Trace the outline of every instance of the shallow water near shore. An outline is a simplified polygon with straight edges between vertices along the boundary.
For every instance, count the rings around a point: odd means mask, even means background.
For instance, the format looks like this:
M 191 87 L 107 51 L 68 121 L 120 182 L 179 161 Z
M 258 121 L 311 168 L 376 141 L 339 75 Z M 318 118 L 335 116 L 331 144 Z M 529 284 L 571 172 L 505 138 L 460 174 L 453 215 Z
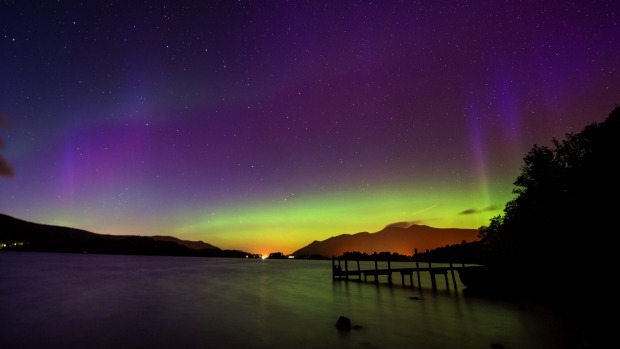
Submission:
M 354 280 L 332 280 L 331 261 L 313 260 L 277 260 L 38 253 L 22 252 L 0 252 L 0 296 L 1 300 L 0 335 L 3 348 L 357 348 L 489 348 L 499 343 L 505 348 L 574 348 L 571 331 L 563 319 L 554 312 L 542 306 L 522 301 L 513 301 L 465 296 L 457 275 L 457 286 L 439 279 L 437 292 L 432 292 L 430 280 L 422 278 L 422 287 L 412 288 L 407 279 L 404 288 L 399 278 L 395 278 L 393 287 L 388 286 L 385 277 L 377 284 Z M 347 316 L 356 328 L 348 332 L 338 331 L 335 325 L 340 316 Z

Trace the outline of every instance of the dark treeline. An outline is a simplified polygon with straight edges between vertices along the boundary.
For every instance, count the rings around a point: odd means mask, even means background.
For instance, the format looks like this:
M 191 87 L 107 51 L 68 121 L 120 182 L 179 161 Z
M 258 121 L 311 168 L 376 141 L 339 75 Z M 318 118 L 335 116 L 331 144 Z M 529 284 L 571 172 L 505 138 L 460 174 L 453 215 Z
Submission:
M 413 256 L 404 255 L 396 253 L 388 252 L 387 251 L 383 252 L 369 254 L 364 252 L 354 251 L 348 251 L 350 252 L 345 252 L 339 256 L 333 258 L 345 260 L 376 261 L 409 261 L 413 260 Z M 332 257 L 328 257 L 321 255 L 316 254 L 302 257 L 298 257 L 298 259 L 308 259 L 325 260 L 332 259 Z
M 535 301 L 550 307 L 563 316 L 573 329 L 572 333 L 581 348 L 602 347 L 611 332 L 605 330 L 607 321 L 600 314 L 610 308 L 616 296 L 609 285 L 614 277 L 612 256 L 616 253 L 614 236 L 617 230 L 617 213 L 620 194 L 620 178 L 617 167 L 620 156 L 620 106 L 616 106 L 604 121 L 587 125 L 580 133 L 568 133 L 563 141 L 553 138 L 550 146 L 535 145 L 524 157 L 521 172 L 513 183 L 515 197 L 506 204 L 502 214 L 490 219 L 490 225 L 479 227 L 478 241 L 443 247 L 417 254 L 411 258 L 420 261 L 465 263 L 481 264 L 485 267 L 461 270 L 468 281 L 467 294 L 517 297 Z M 362 255 L 353 252 L 342 255 L 348 259 L 362 259 Z
M 601 270 L 610 262 L 614 252 L 612 239 L 617 229 L 617 202 L 620 197 L 620 178 L 617 167 L 620 156 L 620 106 L 616 106 L 603 122 L 590 124 L 578 133 L 568 133 L 564 140 L 552 139 L 552 147 L 536 145 L 525 155 L 520 175 L 515 179 L 513 192 L 517 196 L 505 205 L 504 214 L 492 218 L 489 225 L 479 228 L 479 241 L 443 247 L 431 251 L 420 253 L 415 257 L 421 260 L 464 262 L 491 265 L 572 265 L 586 272 Z
M 480 227 L 480 243 L 470 247 L 470 251 L 464 250 L 463 255 L 475 253 L 485 264 L 538 264 L 552 265 L 569 263 L 582 265 L 587 268 L 600 268 L 612 258 L 611 237 L 617 229 L 617 201 L 620 196 L 620 186 L 617 166 L 620 155 L 620 107 L 616 107 L 603 122 L 590 124 L 577 134 L 569 133 L 564 140 L 552 139 L 553 147 L 535 145 L 525 157 L 521 173 L 514 182 L 516 197 L 505 205 L 504 214 L 492 218 L 489 225 Z
M 384 252 L 370 254 L 356 251 L 350 252 L 346 252 L 335 258 L 344 260 L 377 261 L 407 261 L 452 263 L 481 264 L 487 264 L 489 258 L 484 258 L 484 253 L 482 250 L 482 245 L 480 241 L 468 243 L 465 242 L 457 245 L 448 245 L 435 249 L 411 255 L 403 255 L 398 253 Z M 329 259 L 328 257 L 320 256 L 307 257 L 311 259 Z
M 571 269 L 565 272 L 580 276 L 582 284 L 596 283 L 596 278 L 609 268 L 614 251 L 612 239 L 616 229 L 617 201 L 620 197 L 620 185 L 617 166 L 620 155 L 620 106 L 616 106 L 603 122 L 587 125 L 580 133 L 568 133 L 563 141 L 553 138 L 550 146 L 535 145 L 524 157 L 521 172 L 513 183 L 515 198 L 505 205 L 504 214 L 492 218 L 489 225 L 480 227 L 478 241 L 442 247 L 429 251 L 420 252 L 414 256 L 398 256 L 385 252 L 380 256 L 363 254 L 358 252 L 347 252 L 338 258 L 374 260 L 378 257 L 391 259 L 463 263 L 496 266 L 550 266 L 571 265 Z
M 376 260 L 379 261 L 407 261 L 411 260 L 411 256 L 402 255 L 397 253 L 385 252 L 375 253 L 369 254 L 355 251 L 353 252 L 346 252 L 342 254 L 339 258 L 349 260 L 359 260 L 372 261 Z
M 492 218 L 489 225 L 478 228 L 480 241 L 436 249 L 429 252 L 425 257 L 444 261 L 455 260 L 484 264 L 489 272 L 482 274 L 481 284 L 488 286 L 503 285 L 510 292 L 541 300 L 566 316 L 583 347 L 603 347 L 609 334 L 599 313 L 609 308 L 616 296 L 608 284 L 614 276 L 612 258 L 616 251 L 613 238 L 617 231 L 617 214 L 620 185 L 617 166 L 620 155 L 620 106 L 616 106 L 603 122 L 590 124 L 578 133 L 569 133 L 564 140 L 552 139 L 552 147 L 535 145 L 525 156 L 520 175 L 515 179 L 514 198 L 505 205 L 504 214 Z

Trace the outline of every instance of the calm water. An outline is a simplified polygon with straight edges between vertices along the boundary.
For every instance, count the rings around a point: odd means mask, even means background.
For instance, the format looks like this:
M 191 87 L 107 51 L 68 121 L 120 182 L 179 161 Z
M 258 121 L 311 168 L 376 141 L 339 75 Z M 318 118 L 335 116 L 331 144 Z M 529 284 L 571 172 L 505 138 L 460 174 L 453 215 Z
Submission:
M 439 281 L 439 292 L 431 292 L 430 281 L 422 279 L 423 288 L 402 287 L 400 277 L 395 277 L 395 287 L 388 287 L 384 276 L 379 285 L 355 281 L 331 281 L 331 261 L 234 259 L 0 252 L 0 347 L 7 349 L 20 348 L 354 348 L 489 348 L 496 342 L 507 348 L 569 348 L 568 335 L 562 321 L 549 310 L 533 304 L 466 297 L 462 293 L 463 286 L 447 289 L 444 280 Z M 354 324 L 362 327 L 344 334 L 337 331 L 335 324 L 340 315 L 348 316 Z

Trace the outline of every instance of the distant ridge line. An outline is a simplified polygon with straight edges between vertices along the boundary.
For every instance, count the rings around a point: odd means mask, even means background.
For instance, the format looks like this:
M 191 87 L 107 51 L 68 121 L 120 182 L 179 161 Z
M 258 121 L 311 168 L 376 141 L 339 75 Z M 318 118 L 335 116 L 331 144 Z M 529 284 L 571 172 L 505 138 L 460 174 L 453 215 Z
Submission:
M 75 228 L 30 222 L 0 213 L 0 249 L 17 251 L 52 252 L 81 253 L 148 255 L 238 257 L 255 256 L 247 252 L 235 250 L 223 250 L 210 244 L 199 241 L 187 241 L 169 236 L 157 236 L 153 237 L 130 235 L 106 235 Z
M 414 224 L 406 228 L 404 227 L 390 225 L 375 233 L 361 232 L 354 234 L 343 234 L 320 241 L 315 241 L 291 254 L 297 258 L 301 258 L 309 256 L 317 256 L 332 257 L 339 256 L 346 252 L 357 252 L 370 254 L 385 252 L 396 253 L 409 256 L 413 254 L 416 249 L 420 252 L 446 246 L 479 240 L 478 235 L 478 229 L 456 228 L 436 228 L 425 225 L 418 225 Z

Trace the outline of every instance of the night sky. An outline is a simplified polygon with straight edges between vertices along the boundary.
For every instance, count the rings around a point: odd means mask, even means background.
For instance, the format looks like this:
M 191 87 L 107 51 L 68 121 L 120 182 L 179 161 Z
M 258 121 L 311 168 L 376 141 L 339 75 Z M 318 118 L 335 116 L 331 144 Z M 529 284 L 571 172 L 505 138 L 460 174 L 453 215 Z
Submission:
M 390 224 L 422 224 L 443 228 L 479 228 L 503 210 L 510 198 L 525 155 L 534 145 L 551 145 L 551 140 L 604 120 L 620 99 L 620 7 L 616 1 L 164 1 L 7 1 L 0 2 L 0 140 L 0 212 L 25 220 L 80 228 L 101 234 L 169 235 L 188 240 L 202 240 L 224 249 L 237 249 L 255 253 L 292 252 L 316 240 L 364 231 L 375 232 Z

